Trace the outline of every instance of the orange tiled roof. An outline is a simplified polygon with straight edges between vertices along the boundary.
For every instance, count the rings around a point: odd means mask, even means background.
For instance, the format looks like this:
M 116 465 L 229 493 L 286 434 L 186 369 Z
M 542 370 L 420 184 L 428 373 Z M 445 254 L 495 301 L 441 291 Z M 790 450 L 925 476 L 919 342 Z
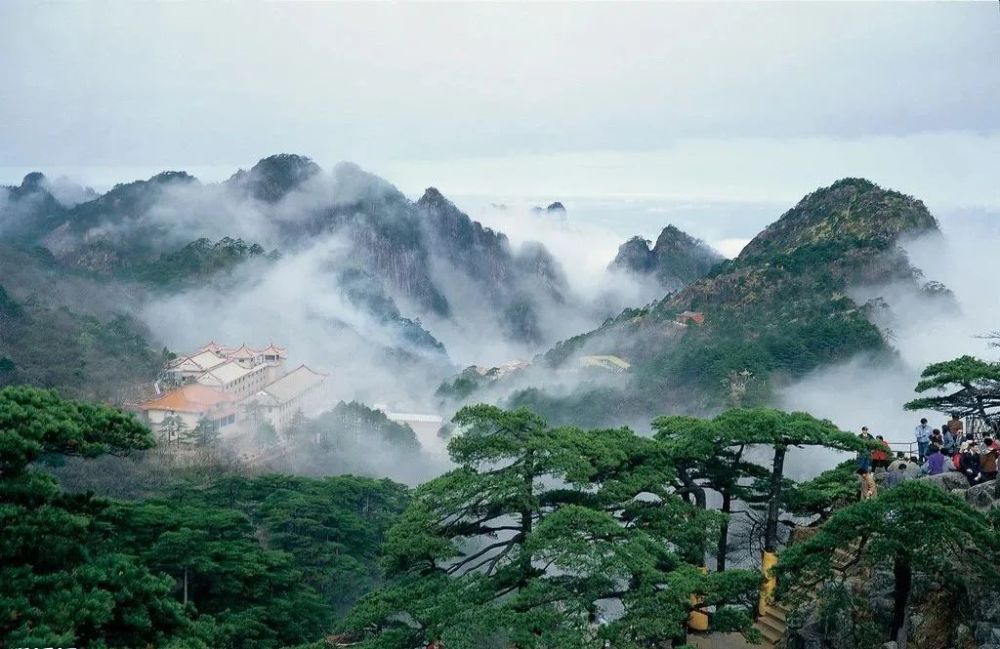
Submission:
M 190 384 L 174 390 L 158 398 L 146 402 L 140 405 L 141 410 L 164 410 L 201 413 L 230 404 L 235 400 L 233 396 L 215 388 L 199 384 Z

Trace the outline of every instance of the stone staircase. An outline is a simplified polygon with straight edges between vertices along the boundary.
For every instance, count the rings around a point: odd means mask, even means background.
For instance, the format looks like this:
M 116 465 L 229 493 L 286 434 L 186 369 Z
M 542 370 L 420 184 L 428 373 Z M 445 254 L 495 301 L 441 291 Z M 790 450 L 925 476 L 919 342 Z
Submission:
M 775 601 L 765 607 L 763 612 L 758 618 L 754 626 L 760 631 L 764 641 L 759 647 L 770 648 L 777 647 L 779 642 L 784 636 L 787 629 L 787 618 L 792 610 L 782 603 Z M 833 554 L 833 564 L 835 572 L 842 575 L 849 565 L 853 557 L 847 550 L 839 548 Z
M 787 628 L 787 616 L 791 614 L 791 610 L 780 602 L 775 602 L 765 607 L 763 614 L 757 620 L 754 625 L 760 632 L 763 637 L 763 643 L 757 646 L 768 648 L 775 647 L 784 635 Z

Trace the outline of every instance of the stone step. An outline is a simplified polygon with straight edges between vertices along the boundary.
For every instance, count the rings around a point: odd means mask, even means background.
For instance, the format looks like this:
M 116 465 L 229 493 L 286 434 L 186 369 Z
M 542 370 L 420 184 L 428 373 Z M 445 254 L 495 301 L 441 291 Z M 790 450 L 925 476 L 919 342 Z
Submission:
M 761 628 L 766 627 L 772 629 L 780 635 L 783 635 L 787 627 L 787 625 L 780 619 L 768 616 L 765 616 L 758 619 L 758 624 Z
M 789 610 L 779 606 L 777 603 L 773 603 L 765 607 L 764 616 L 772 617 L 780 620 L 784 623 L 787 623 L 787 617 L 790 612 Z
M 759 620 L 756 627 L 761 633 L 766 642 L 771 644 L 773 646 L 783 637 L 784 632 L 763 624 L 762 625 Z
M 792 609 L 783 603 L 779 601 L 774 601 L 770 603 L 769 607 L 780 612 L 786 616 L 792 612 Z

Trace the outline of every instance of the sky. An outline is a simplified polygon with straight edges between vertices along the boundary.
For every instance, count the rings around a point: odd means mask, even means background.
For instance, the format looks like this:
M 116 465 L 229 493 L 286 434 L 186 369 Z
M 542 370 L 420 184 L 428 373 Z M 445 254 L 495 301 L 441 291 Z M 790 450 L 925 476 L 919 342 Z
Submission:
M 1000 118 L 1000 12 L 996 3 L 672 3 L 657 4 L 213 3 L 49 3 L 12 1 L 0 6 L 0 183 L 16 183 L 29 169 L 67 175 L 100 188 L 167 169 L 185 169 L 206 180 L 219 180 L 273 152 L 302 152 L 326 166 L 349 159 L 389 179 L 410 195 L 433 184 L 449 195 L 486 196 L 513 200 L 539 196 L 787 203 L 842 176 L 865 176 L 943 207 L 1000 205 Z

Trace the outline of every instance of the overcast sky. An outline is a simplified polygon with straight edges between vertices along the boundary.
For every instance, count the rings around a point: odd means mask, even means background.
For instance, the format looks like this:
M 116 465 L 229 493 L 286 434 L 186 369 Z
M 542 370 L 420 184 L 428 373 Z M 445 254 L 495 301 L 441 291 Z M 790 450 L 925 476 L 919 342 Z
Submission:
M 218 180 L 272 152 L 307 154 L 325 166 L 352 159 L 412 193 L 432 184 L 453 195 L 639 196 L 725 200 L 786 201 L 845 175 L 865 176 L 941 205 L 1000 205 L 1000 13 L 997 3 L 537 4 L 184 4 L 4 2 L 0 8 L 0 183 L 16 182 L 30 168 L 69 176 L 101 186 L 167 169 L 187 169 L 207 180 Z

